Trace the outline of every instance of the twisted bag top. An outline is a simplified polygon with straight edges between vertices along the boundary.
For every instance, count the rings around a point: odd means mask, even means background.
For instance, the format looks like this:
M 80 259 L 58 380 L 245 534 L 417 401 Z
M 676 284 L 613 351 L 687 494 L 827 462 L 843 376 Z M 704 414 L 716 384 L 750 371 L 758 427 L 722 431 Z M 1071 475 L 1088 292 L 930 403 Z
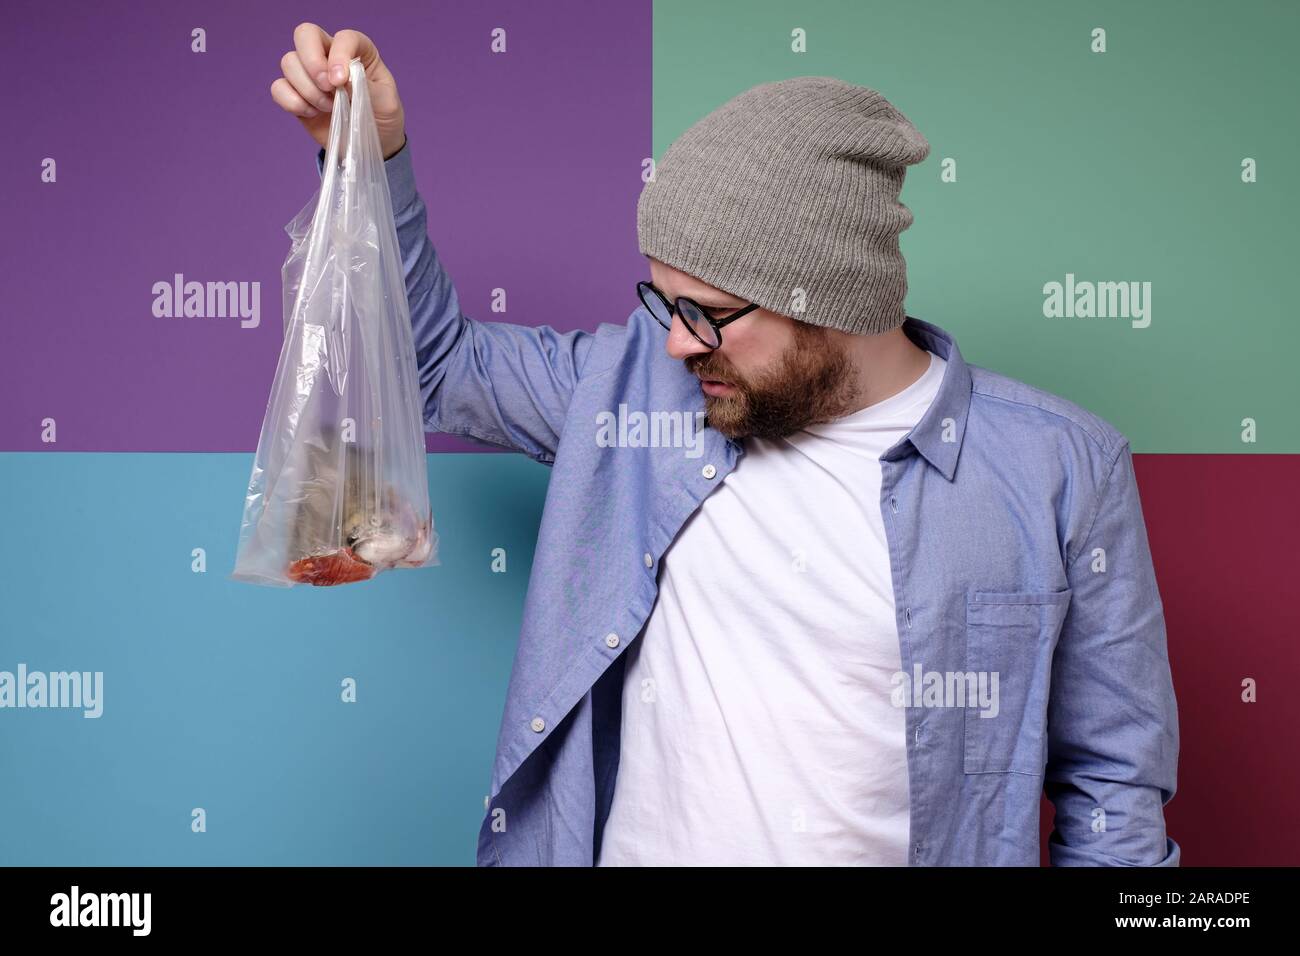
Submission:
M 855 333 L 881 333 L 900 326 L 905 319 L 906 263 L 899 249 L 898 235 L 912 224 L 912 213 L 898 200 L 907 166 L 922 161 L 931 150 L 925 137 L 879 92 L 832 77 L 812 75 L 757 85 L 739 94 L 691 126 L 667 150 L 638 200 L 637 226 L 640 251 L 738 297 L 805 322 Z

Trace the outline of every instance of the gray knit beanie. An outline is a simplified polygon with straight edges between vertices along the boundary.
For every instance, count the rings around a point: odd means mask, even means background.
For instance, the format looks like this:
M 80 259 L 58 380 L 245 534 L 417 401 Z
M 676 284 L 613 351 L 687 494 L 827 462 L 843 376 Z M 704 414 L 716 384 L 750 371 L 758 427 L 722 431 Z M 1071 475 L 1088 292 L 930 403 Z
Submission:
M 923 135 L 877 91 L 828 76 L 806 76 L 757 85 L 736 96 L 691 126 L 669 147 L 640 194 L 636 217 L 640 251 L 728 293 L 804 322 L 854 333 L 880 333 L 899 327 L 905 320 L 906 263 L 899 249 L 898 235 L 912 224 L 912 213 L 898 200 L 907 166 L 924 160 L 931 148 Z

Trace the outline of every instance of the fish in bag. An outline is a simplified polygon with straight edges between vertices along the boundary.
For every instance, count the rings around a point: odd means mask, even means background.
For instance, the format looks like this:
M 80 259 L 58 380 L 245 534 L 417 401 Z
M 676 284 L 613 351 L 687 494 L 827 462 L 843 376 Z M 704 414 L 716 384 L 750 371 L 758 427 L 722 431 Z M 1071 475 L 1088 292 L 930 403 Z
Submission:
M 289 587 L 301 584 L 328 586 L 367 580 L 386 569 L 437 566 L 437 538 L 429 501 L 421 399 L 406 290 L 387 180 L 364 69 L 358 57 L 349 64 L 349 85 L 337 89 L 319 191 L 285 228 L 293 243 L 282 270 L 284 339 L 247 491 L 233 579 L 258 584 Z

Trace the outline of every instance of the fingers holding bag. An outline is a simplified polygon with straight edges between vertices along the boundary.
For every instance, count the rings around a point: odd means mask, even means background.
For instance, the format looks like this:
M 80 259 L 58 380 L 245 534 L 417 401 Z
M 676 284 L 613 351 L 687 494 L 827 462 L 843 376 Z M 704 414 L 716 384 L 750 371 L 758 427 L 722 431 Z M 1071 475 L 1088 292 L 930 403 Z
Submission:
M 282 109 L 298 117 L 309 134 L 319 146 L 325 146 L 329 133 L 328 114 L 332 111 L 335 92 L 340 88 L 350 91 L 349 64 L 355 59 L 360 61 L 366 76 L 373 117 L 380 142 L 382 159 L 388 159 L 405 144 L 404 114 L 395 79 L 382 60 L 373 41 L 361 31 L 346 29 L 332 35 L 315 23 L 303 22 L 294 29 L 294 48 L 283 55 L 280 64 L 282 75 L 271 84 L 272 98 Z

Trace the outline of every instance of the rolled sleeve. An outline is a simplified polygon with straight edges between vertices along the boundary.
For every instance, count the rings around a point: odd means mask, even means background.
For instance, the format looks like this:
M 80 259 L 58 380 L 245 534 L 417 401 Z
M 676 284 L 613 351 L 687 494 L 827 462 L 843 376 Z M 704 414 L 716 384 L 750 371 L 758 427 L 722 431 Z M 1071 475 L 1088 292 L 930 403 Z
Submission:
M 388 184 L 393 211 L 395 216 L 407 209 L 416 199 L 417 191 L 408 137 L 399 150 L 383 162 Z M 323 147 L 318 150 L 316 157 L 318 176 L 323 176 L 323 168 L 327 150 Z

